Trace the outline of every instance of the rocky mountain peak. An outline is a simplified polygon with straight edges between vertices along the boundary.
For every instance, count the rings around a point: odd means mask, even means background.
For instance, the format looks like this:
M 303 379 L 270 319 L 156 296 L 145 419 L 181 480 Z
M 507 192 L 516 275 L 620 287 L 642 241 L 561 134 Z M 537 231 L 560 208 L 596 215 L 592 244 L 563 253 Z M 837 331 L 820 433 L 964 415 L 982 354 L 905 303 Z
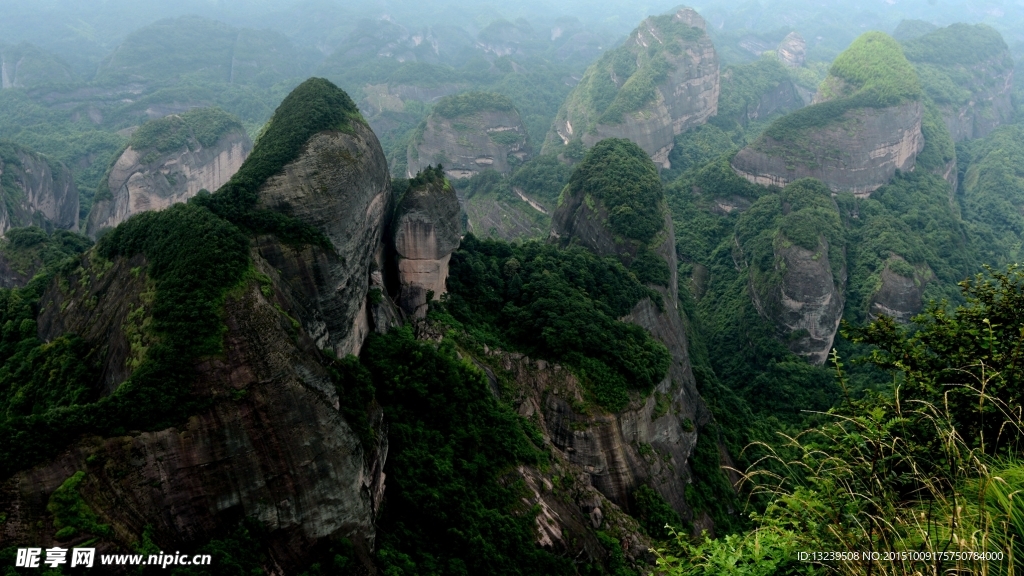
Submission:
M 180 115 L 172 115 L 148 122 L 134 132 L 127 147 L 109 169 L 107 177 L 95 199 L 86 227 L 86 233 L 95 238 L 102 230 L 115 227 L 133 214 L 153 210 L 160 210 L 193 197 L 201 190 L 217 190 L 237 172 L 252 149 L 252 143 L 240 121 L 217 109 L 195 109 Z
M 818 178 L 834 191 L 849 191 L 864 197 L 888 182 L 897 170 L 913 171 L 917 155 L 925 147 L 922 132 L 922 91 L 915 72 L 895 40 L 881 32 L 870 32 L 861 36 L 835 60 L 812 105 L 787 115 L 773 122 L 755 142 L 741 150 L 732 161 L 733 169 L 747 180 L 758 184 L 781 187 L 804 177 Z
M 806 53 L 806 42 L 798 32 L 791 32 L 781 41 L 776 50 L 776 54 L 780 61 L 787 66 L 797 68 L 804 65 Z
M 398 303 L 408 316 L 425 317 L 429 300 L 441 297 L 446 292 L 445 283 L 448 273 L 448 262 L 453 251 L 458 248 L 462 233 L 459 202 L 455 190 L 444 177 L 442 166 L 427 168 L 411 180 L 409 188 L 399 201 L 393 226 L 393 242 L 398 264 L 398 273 L 400 285 Z
M 596 144 L 577 167 L 563 194 L 552 220 L 552 240 L 565 245 L 581 245 L 600 255 L 619 257 L 658 297 L 643 298 L 623 320 L 642 327 L 667 347 L 671 358 L 668 372 L 651 397 L 639 407 L 633 406 L 617 416 L 620 425 L 611 427 L 608 433 L 620 435 L 604 442 L 618 451 L 629 453 L 627 465 L 594 482 L 609 499 L 625 505 L 621 495 L 632 489 L 642 479 L 648 479 L 654 487 L 676 510 L 685 515 L 691 512 L 684 495 L 685 487 L 678 474 L 669 474 L 659 466 L 647 467 L 644 458 L 636 458 L 627 439 L 621 437 L 626 421 L 652 432 L 652 447 L 679 470 L 693 451 L 700 428 L 710 422 L 711 415 L 697 390 L 689 357 L 686 332 L 681 319 L 677 296 L 678 284 L 674 228 L 667 210 L 657 169 L 644 150 L 633 142 L 623 139 L 606 139 Z M 667 397 L 673 407 L 667 414 L 652 414 L 653 399 L 658 393 Z M 698 426 L 687 430 L 686 421 Z
M 525 160 L 529 154 L 526 129 L 518 112 L 508 98 L 495 93 L 471 92 L 444 98 L 437 103 L 429 117 L 423 121 L 409 145 L 407 152 L 407 175 L 411 178 L 429 166 L 439 164 L 444 166 L 448 176 L 454 178 L 466 178 L 487 169 L 509 174 L 513 166 Z
M 693 9 L 685 8 L 675 13 L 647 18 L 630 35 L 622 46 L 606 53 L 594 64 L 589 67 L 558 113 L 544 144 L 544 152 L 560 152 L 567 146 L 591 147 L 604 138 L 625 138 L 636 142 L 657 164 L 667 167 L 675 136 L 706 121 L 717 113 L 720 86 L 718 57 L 713 44 L 704 30 L 704 20 Z

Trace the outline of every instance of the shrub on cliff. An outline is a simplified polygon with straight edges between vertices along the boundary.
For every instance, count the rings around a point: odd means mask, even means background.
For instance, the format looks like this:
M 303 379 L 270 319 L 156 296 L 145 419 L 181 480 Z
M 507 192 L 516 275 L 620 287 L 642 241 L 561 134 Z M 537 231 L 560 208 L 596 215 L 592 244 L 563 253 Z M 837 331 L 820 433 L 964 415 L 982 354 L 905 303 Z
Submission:
M 904 56 L 899 44 L 886 34 L 879 32 L 869 32 L 860 36 L 833 62 L 829 75 L 818 90 L 828 100 L 796 111 L 776 120 L 766 129 L 760 142 L 766 137 L 783 142 L 798 142 L 804 131 L 825 126 L 840 119 L 846 112 L 860 108 L 884 108 L 898 105 L 921 98 L 921 88 L 913 67 Z
M 241 131 L 244 129 L 240 122 L 233 116 L 217 108 L 197 108 L 179 115 L 172 115 L 145 123 L 130 138 L 128 145 L 137 151 L 153 151 L 161 153 L 168 152 L 187 146 L 192 147 L 193 140 L 203 146 L 213 146 L 223 134 L 233 129 Z
M 447 309 L 455 319 L 465 324 L 481 341 L 563 363 L 573 368 L 590 388 L 597 403 L 611 410 L 621 409 L 627 402 L 630 389 L 648 393 L 666 373 L 669 361 L 668 350 L 641 328 L 617 320 L 630 312 L 637 302 L 646 297 L 660 299 L 660 295 L 645 286 L 614 258 L 601 258 L 582 248 L 561 249 L 532 241 L 519 245 L 492 240 L 479 240 L 468 234 L 459 249 L 452 255 L 448 283 Z
M 515 110 L 514 106 L 508 98 L 500 94 L 484 92 L 470 92 L 444 98 L 435 105 L 433 112 L 438 115 L 447 118 L 453 118 L 485 111 L 491 111 L 510 112 Z
M 664 227 L 663 192 L 657 169 L 646 153 L 632 141 L 623 139 L 604 139 L 588 151 L 582 163 L 575 170 L 563 195 L 588 195 L 602 203 L 608 212 L 608 223 L 612 232 L 622 237 L 646 244 Z

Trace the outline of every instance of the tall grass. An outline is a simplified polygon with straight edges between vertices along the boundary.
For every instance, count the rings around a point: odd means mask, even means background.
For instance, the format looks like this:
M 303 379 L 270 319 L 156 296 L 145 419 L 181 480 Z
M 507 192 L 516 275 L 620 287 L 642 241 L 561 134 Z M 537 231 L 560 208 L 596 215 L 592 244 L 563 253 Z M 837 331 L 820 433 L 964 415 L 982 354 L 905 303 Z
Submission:
M 768 454 L 745 470 L 742 481 L 751 500 L 766 496 L 770 503 L 763 514 L 752 514 L 757 528 L 747 534 L 693 544 L 681 535 L 677 541 L 683 554 L 658 551 L 659 574 L 821 574 L 887 576 L 957 574 L 1012 576 L 1023 572 L 1017 566 L 1024 563 L 1024 463 L 1018 451 L 986 452 L 984 443 L 961 435 L 948 403 L 901 398 L 901 385 L 897 377 L 890 398 L 846 399 L 844 407 L 826 413 L 827 422 L 774 445 L 752 444 Z M 1009 439 L 1024 433 L 1021 409 L 985 392 L 988 385 L 999 373 L 977 364 L 962 372 L 965 380 L 955 386 L 959 394 L 968 394 L 1001 418 L 1000 435 Z M 800 552 L 839 552 L 840 556 L 801 559 Z M 846 389 L 840 361 L 833 355 L 839 381 Z

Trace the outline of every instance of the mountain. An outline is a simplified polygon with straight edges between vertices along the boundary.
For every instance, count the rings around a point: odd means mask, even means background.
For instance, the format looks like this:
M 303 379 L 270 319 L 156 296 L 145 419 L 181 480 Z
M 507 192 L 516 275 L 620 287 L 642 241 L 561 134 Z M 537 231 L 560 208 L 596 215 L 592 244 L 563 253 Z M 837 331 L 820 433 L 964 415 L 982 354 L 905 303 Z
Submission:
M 6 336 L 38 351 L 37 359 L 4 357 L 8 367 L 21 366 L 3 382 L 3 508 L 7 541 L 76 544 L 92 539 L 101 550 L 127 550 L 142 537 L 166 549 L 189 541 L 195 546 L 230 535 L 242 518 L 255 518 L 265 532 L 262 553 L 287 570 L 308 566 L 308 554 L 317 546 L 335 547 L 344 537 L 364 559 L 373 543 L 375 510 L 379 509 L 387 444 L 380 419 L 336 371 L 339 364 L 319 351 L 328 347 L 343 356 L 360 348 L 369 328 L 367 311 L 372 262 L 382 268 L 382 235 L 391 215 L 390 180 L 380 147 L 345 93 L 325 81 L 313 79 L 300 86 L 281 104 L 264 135 L 238 173 L 219 191 L 160 211 L 140 213 L 108 232 L 98 246 L 78 257 L 74 266 L 39 277 L 19 294 L 40 303 L 39 311 L 9 309 L 5 314 L 27 314 L 23 331 Z M 19 375 L 36 361 L 67 368 L 25 378 Z M 26 426 L 45 432 L 24 443 Z
M 8 46 L 0 45 L 0 89 L 21 88 L 31 88 L 42 85 L 74 82 L 75 75 L 69 65 L 65 63 L 55 56 L 28 43 L 22 43 L 15 46 Z
M 253 146 L 242 125 L 233 117 L 217 109 L 195 109 L 180 115 L 173 115 L 148 122 L 134 132 L 126 148 L 109 169 L 105 185 L 95 197 L 86 227 L 86 233 L 93 237 L 116 226 L 134 214 L 150 210 L 160 210 L 193 197 L 202 189 L 215 190 L 228 181 L 240 168 Z
M 410 181 L 409 187 L 399 200 L 392 229 L 394 235 L 393 242 L 398 263 L 398 279 L 400 284 L 398 301 L 402 309 L 411 317 L 424 318 L 426 314 L 429 301 L 441 298 L 446 291 L 445 281 L 448 275 L 448 264 L 451 254 L 459 245 L 462 234 L 459 202 L 454 189 L 450 183 L 446 181 L 442 170 L 428 168 Z
M 0 142 L 0 192 L 3 196 L 3 201 L 0 205 L 0 234 L 14 227 L 36 225 L 49 230 L 60 229 L 77 231 L 79 227 L 79 194 L 71 173 L 67 167 L 29 149 L 13 144 Z
M 888 182 L 895 172 L 913 170 L 917 156 L 924 146 L 922 134 L 922 93 L 916 74 L 894 39 L 880 32 L 870 32 L 861 36 L 837 58 L 815 98 L 815 104 L 774 121 L 756 141 L 739 152 L 731 163 L 738 173 L 752 182 L 764 185 L 784 186 L 803 177 L 818 178 L 834 191 L 850 191 L 864 196 Z
M 507 174 L 513 166 L 525 160 L 529 153 L 526 130 L 517 110 L 507 97 L 491 93 L 471 92 L 441 99 L 434 107 L 431 113 L 418 129 L 409 144 L 407 158 L 407 174 L 410 178 L 428 166 L 436 164 L 444 166 L 446 174 L 453 178 L 468 178 L 487 168 Z
M 615 412 L 616 425 L 608 421 L 609 430 L 596 435 L 602 441 L 595 445 L 582 444 L 573 436 L 564 440 L 578 460 L 594 457 L 589 454 L 597 448 L 606 453 L 624 450 L 627 465 L 609 469 L 607 475 L 594 478 L 597 488 L 622 507 L 628 507 L 627 495 L 642 481 L 647 481 L 676 510 L 697 525 L 709 525 L 709 518 L 701 518 L 692 501 L 688 503 L 679 477 L 658 464 L 652 465 L 620 436 L 626 422 L 635 422 L 641 442 L 649 442 L 655 453 L 665 459 L 671 469 L 680 470 L 698 439 L 710 422 L 710 413 L 696 388 L 689 357 L 686 331 L 679 311 L 677 266 L 673 225 L 666 206 L 656 168 L 643 149 L 629 140 L 607 139 L 595 145 L 576 169 L 563 193 L 552 221 L 552 237 L 561 244 L 582 246 L 600 256 L 617 258 L 636 275 L 637 279 L 651 290 L 649 297 L 640 299 L 623 318 L 626 322 L 640 326 L 666 347 L 670 358 L 666 373 L 658 379 L 643 401 L 632 401 L 627 409 Z M 655 408 L 659 400 L 670 405 L 667 412 Z M 559 410 L 569 414 L 575 414 L 568 405 Z M 607 442 L 621 443 L 623 447 L 614 447 Z
M 123 84 L 167 84 L 169 80 L 208 81 L 236 84 L 268 85 L 301 74 L 306 57 L 282 34 L 268 30 L 237 29 L 221 22 L 196 16 L 184 16 L 177 18 L 161 20 L 130 34 L 100 65 L 94 80 L 104 85 Z
M 693 9 L 685 8 L 673 14 L 647 18 L 630 35 L 624 45 L 606 53 L 588 69 L 559 111 L 544 143 L 544 153 L 551 152 L 579 140 L 588 148 L 604 138 L 626 138 L 638 143 L 656 163 L 667 167 L 675 136 L 715 115 L 720 88 L 718 59 L 712 42 L 705 32 L 705 22 Z
M 1013 112 L 1011 100 L 1014 72 L 1014 62 L 1009 50 L 998 31 L 986 25 L 953 24 L 904 41 L 903 48 L 908 60 L 913 64 L 925 93 L 937 104 L 954 141 L 982 138 L 1001 125 L 1009 123 Z

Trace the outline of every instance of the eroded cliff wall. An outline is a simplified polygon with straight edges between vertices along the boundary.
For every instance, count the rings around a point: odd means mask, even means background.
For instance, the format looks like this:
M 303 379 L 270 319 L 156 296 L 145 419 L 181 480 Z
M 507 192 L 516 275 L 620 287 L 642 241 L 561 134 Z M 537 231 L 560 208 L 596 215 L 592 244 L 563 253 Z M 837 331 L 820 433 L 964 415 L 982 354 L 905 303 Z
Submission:
M 4 201 L 0 203 L 0 236 L 10 228 L 35 225 L 49 230 L 60 229 L 79 231 L 79 194 L 71 173 L 64 165 L 17 145 L 4 143 L 0 147 L 0 193 Z
M 151 210 L 162 210 L 176 203 L 187 201 L 201 190 L 216 191 L 236 173 L 252 150 L 252 142 L 241 127 L 228 132 L 218 138 L 215 144 L 206 147 L 192 138 L 174 150 L 163 152 L 149 148 L 135 149 L 129 145 L 110 169 L 105 183 L 109 192 L 96 200 L 88 218 L 86 233 L 94 238 L 102 230 L 115 227 L 132 215 Z
M 625 138 L 634 141 L 660 166 L 670 167 L 668 157 L 674 144 L 674 136 L 703 123 L 717 112 L 719 93 L 719 61 L 712 42 L 705 32 L 705 21 L 693 9 L 684 8 L 673 14 L 645 19 L 630 35 L 623 46 L 607 54 L 589 68 L 558 114 L 545 143 L 545 153 L 579 138 L 587 148 L 606 138 Z M 641 85 L 654 79 L 654 90 L 644 90 Z
M 425 318 L 429 298 L 440 299 L 445 292 L 448 273 L 448 263 L 452 253 L 459 245 L 462 231 L 459 202 L 454 189 L 441 175 L 436 175 L 433 181 L 410 188 L 399 201 L 393 226 L 393 241 L 398 267 L 399 289 L 398 304 L 410 317 Z

